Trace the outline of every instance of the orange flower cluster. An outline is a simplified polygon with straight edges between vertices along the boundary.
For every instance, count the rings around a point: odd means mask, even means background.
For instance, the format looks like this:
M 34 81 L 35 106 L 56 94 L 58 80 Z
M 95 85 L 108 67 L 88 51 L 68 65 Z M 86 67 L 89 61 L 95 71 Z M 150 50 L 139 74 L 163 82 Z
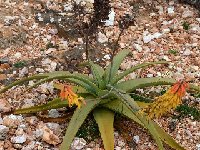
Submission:
M 182 81 L 179 81 L 173 85 L 165 94 L 157 98 L 156 98 L 154 102 L 150 104 L 141 111 L 143 114 L 143 112 L 147 113 L 149 118 L 158 118 L 165 114 L 171 110 L 176 108 L 176 107 L 182 103 L 182 98 L 186 93 L 186 89 L 188 88 L 188 84 L 186 82 Z
M 68 100 L 69 105 L 70 107 L 74 105 L 74 104 L 78 106 L 78 108 L 80 108 L 82 104 L 86 104 L 83 98 L 82 97 L 78 97 L 78 95 L 73 92 L 71 88 L 72 87 L 68 85 L 64 85 L 61 90 L 60 95 L 60 96 L 64 101 L 64 99 Z

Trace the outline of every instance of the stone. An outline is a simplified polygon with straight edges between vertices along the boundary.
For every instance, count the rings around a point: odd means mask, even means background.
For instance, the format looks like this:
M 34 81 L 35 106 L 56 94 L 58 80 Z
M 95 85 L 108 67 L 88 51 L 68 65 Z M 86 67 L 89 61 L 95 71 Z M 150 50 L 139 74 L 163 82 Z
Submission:
M 118 140 L 117 144 L 118 142 L 118 146 L 123 147 L 125 146 L 125 142 L 122 140 Z
M 144 43 L 148 43 L 153 39 L 152 35 L 146 35 L 144 36 L 143 37 L 143 41 Z
M 14 137 L 11 137 L 11 141 L 12 143 L 21 144 L 25 142 L 27 138 L 25 134 L 17 136 Z
M 0 140 L 4 140 L 7 136 L 7 134 L 9 130 L 9 128 L 3 125 L 0 125 Z
M 172 7 L 167 8 L 167 13 L 170 14 L 174 14 L 174 6 L 170 6 Z
M 22 116 L 18 115 L 14 115 L 12 114 L 3 118 L 3 125 L 13 128 L 17 128 L 22 122 L 24 120 Z
M 22 54 L 20 52 L 16 52 L 18 53 L 15 53 L 14 57 L 18 59 L 21 58 Z
M 79 150 L 83 149 L 86 144 L 86 141 L 82 138 L 76 138 L 78 137 L 74 138 L 73 143 L 72 141 L 71 147 L 72 149 Z
M 104 34 L 100 32 L 98 34 L 98 42 L 103 43 L 108 42 L 108 39 L 105 34 Z
M 188 49 L 186 49 L 183 54 L 184 56 L 188 56 L 191 55 L 192 52 Z
M 52 130 L 51 130 L 46 126 L 41 127 L 43 126 L 38 127 L 41 128 L 43 131 L 42 140 L 48 143 L 49 144 L 51 144 L 55 146 L 56 145 L 60 143 L 61 142 L 58 136 L 54 134 Z
M 142 46 L 138 44 L 133 44 L 133 46 L 138 52 L 142 52 Z
M 11 106 L 6 99 L 0 99 L 0 112 L 9 112 L 11 110 Z
M 27 72 L 29 72 L 27 67 L 25 67 L 20 70 L 19 71 L 19 77 L 23 77 L 29 73 Z
M 50 34 L 55 35 L 59 32 L 58 31 L 55 27 L 55 29 L 50 29 L 49 32 Z
M 62 131 L 59 124 L 57 123 L 46 123 L 46 125 L 49 129 L 53 131 L 53 133 L 59 136 L 59 134 L 60 136 Z
M 105 26 L 113 26 L 114 24 L 115 17 L 115 13 L 114 9 L 111 9 L 111 10 L 108 16 L 109 19 L 105 21 Z
M 184 18 L 193 17 L 194 14 L 195 13 L 189 10 L 187 10 L 183 12 L 182 17 Z
M 46 53 L 44 54 L 51 54 L 51 53 L 56 51 L 56 48 L 50 48 L 44 52 Z
M 52 109 L 48 111 L 48 113 L 49 117 L 54 118 L 60 117 L 60 116 L 59 112 L 55 109 Z
M 106 54 L 104 57 L 104 59 L 108 60 L 112 59 L 111 58 L 109 54 Z
M 134 135 L 136 136 L 133 136 L 133 139 L 136 144 L 138 144 L 140 140 L 139 136 L 138 135 Z

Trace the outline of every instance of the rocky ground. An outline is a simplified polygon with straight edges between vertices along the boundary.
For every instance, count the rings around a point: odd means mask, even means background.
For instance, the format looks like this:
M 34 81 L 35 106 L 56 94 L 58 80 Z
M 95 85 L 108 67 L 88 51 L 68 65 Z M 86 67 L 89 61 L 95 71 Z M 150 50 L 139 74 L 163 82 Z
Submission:
M 103 65 L 107 65 L 111 57 L 112 47 L 121 31 L 119 27 L 122 16 L 129 16 L 129 26 L 124 31 L 119 40 L 118 50 L 128 49 L 132 50 L 132 55 L 127 58 L 121 66 L 121 71 L 142 62 L 163 60 L 170 61 L 170 66 L 160 66 L 143 70 L 139 70 L 135 73 L 130 74 L 127 78 L 135 78 L 139 76 L 148 77 L 158 76 L 159 77 L 167 77 L 179 79 L 186 79 L 195 84 L 199 85 L 200 75 L 200 19 L 199 10 L 191 6 L 176 1 L 148 0 L 144 2 L 141 0 L 124 0 L 110 0 L 111 11 L 109 17 L 105 25 L 101 25 L 90 35 L 89 46 L 89 55 L 91 59 Z M 94 9 L 92 0 L 80 1 L 76 0 L 75 2 L 79 7 L 75 9 L 73 7 L 74 1 L 54 0 L 39 0 L 35 1 L 17 0 L 0 0 L 0 86 L 1 88 L 15 80 L 20 78 L 38 73 L 48 72 L 59 70 L 80 71 L 84 73 L 88 73 L 87 69 L 84 70 L 77 67 L 78 63 L 86 59 L 85 46 L 85 33 L 83 24 L 87 21 Z M 0 96 L 0 150 L 12 150 L 16 149 L 29 150 L 33 149 L 56 150 L 61 142 L 67 123 L 42 121 L 38 116 L 16 115 L 3 115 L 3 113 L 8 111 L 13 108 L 26 107 L 32 106 L 44 103 L 55 96 L 55 92 L 51 83 L 46 83 L 30 92 L 25 91 L 25 86 L 17 87 Z M 178 120 L 168 116 L 160 119 L 156 121 L 180 143 L 186 150 L 200 150 L 200 122 L 191 116 Z M 140 127 L 128 120 L 124 119 L 116 125 L 115 138 L 115 146 L 116 150 L 126 150 L 130 149 L 147 150 L 156 150 L 157 148 L 150 136 Z M 98 150 L 103 149 L 102 141 L 98 138 L 88 142 L 85 139 L 76 137 L 72 145 L 72 149 L 77 149 Z M 183 99 L 200 110 L 200 99 L 188 94 Z M 48 116 L 52 117 L 56 117 L 60 116 L 62 112 L 55 110 L 48 111 Z M 150 89 L 152 91 L 160 92 L 163 88 L 159 87 Z M 121 123 L 122 131 L 117 130 Z M 29 85 L 34 84 L 29 81 Z

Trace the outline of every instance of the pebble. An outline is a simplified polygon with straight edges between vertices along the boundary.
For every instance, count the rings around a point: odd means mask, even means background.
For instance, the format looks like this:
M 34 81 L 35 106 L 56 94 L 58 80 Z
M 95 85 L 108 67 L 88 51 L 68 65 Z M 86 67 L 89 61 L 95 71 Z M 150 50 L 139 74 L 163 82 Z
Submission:
M 118 146 L 123 147 L 125 146 L 125 142 L 123 140 L 119 140 L 117 141 L 118 145 Z
M 0 99 L 0 112 L 7 112 L 11 110 L 11 106 L 6 99 Z
M 12 114 L 3 118 L 3 125 L 13 128 L 17 128 L 22 122 L 24 120 L 22 116 L 18 115 L 14 115 Z
M 184 18 L 193 17 L 194 14 L 195 13 L 189 10 L 187 10 L 183 12 L 182 17 Z
M 48 113 L 49 117 L 54 118 L 60 117 L 60 116 L 59 112 L 55 109 L 52 109 L 48 111 Z
M 60 143 L 61 142 L 58 136 L 54 134 L 52 130 L 51 130 L 45 125 L 46 126 L 40 125 L 39 124 L 39 129 L 40 127 L 43 131 L 42 140 L 48 143 L 49 144 L 51 144 L 55 146 L 56 145 Z
M 98 34 L 98 42 L 103 43 L 108 42 L 108 39 L 105 34 L 104 34 L 100 32 Z
M 191 55 L 192 52 L 188 49 L 186 49 L 183 54 L 184 56 L 188 56 Z
M 167 9 L 168 14 L 173 14 L 174 12 L 174 7 L 172 6 Z
M 133 44 L 133 46 L 138 52 L 142 52 L 142 48 L 143 49 L 141 45 L 137 44 Z
M 138 135 L 134 135 L 136 136 L 133 136 L 133 139 L 136 144 L 138 144 L 140 140 L 139 136 Z
M 3 125 L 0 125 L 0 140 L 2 140 L 6 139 L 8 131 L 9 131 L 9 128 Z
M 21 144 L 25 142 L 27 138 L 26 135 L 22 134 L 24 135 L 14 136 L 16 137 L 11 137 L 11 142 L 14 143 Z
M 14 57 L 18 59 L 22 57 L 22 54 L 20 52 L 16 52 L 18 53 L 15 53 Z
M 86 142 L 83 138 L 79 138 L 75 137 L 71 145 L 71 148 L 76 150 L 80 150 L 83 149 L 86 144 Z
M 26 67 L 22 68 L 24 69 L 19 70 L 19 77 L 23 77 L 29 73 L 28 68 Z

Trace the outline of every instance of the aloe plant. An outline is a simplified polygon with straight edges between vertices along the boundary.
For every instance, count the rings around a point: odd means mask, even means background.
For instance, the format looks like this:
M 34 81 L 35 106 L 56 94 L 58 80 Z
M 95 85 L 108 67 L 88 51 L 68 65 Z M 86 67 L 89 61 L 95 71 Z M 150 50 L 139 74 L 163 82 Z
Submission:
M 173 85 L 176 81 L 170 78 L 160 78 L 156 77 L 152 78 L 143 78 L 133 79 L 126 81 L 121 80 L 126 76 L 136 70 L 158 64 L 164 64 L 169 63 L 164 61 L 154 62 L 148 62 L 137 65 L 127 70 L 122 73 L 118 74 L 118 70 L 123 60 L 128 54 L 130 50 L 123 50 L 118 53 L 113 59 L 111 64 L 105 69 L 94 63 L 89 60 L 88 64 L 91 68 L 93 76 L 89 78 L 89 76 L 77 73 L 70 73 L 66 71 L 56 71 L 56 72 L 40 74 L 17 81 L 9 85 L 0 91 L 0 93 L 4 92 L 14 86 L 22 84 L 27 81 L 34 80 L 38 80 L 35 84 L 28 89 L 30 89 L 45 82 L 51 81 L 57 79 L 73 83 L 74 92 L 76 91 L 77 94 L 84 98 L 86 105 L 82 105 L 81 108 L 76 108 L 67 128 L 66 133 L 63 139 L 60 149 L 63 150 L 68 150 L 78 130 L 81 126 L 87 117 L 89 113 L 93 113 L 94 118 L 97 122 L 105 150 L 114 150 L 114 131 L 113 127 L 114 119 L 115 112 L 120 113 L 136 122 L 148 130 L 160 150 L 164 150 L 163 143 L 165 143 L 177 150 L 185 150 L 177 142 L 160 127 L 154 121 L 150 119 L 145 115 L 138 113 L 138 112 L 144 105 L 144 103 L 136 101 L 131 97 L 128 93 L 135 90 L 135 89 L 161 85 Z M 15 110 L 13 113 L 16 114 L 35 113 L 41 111 L 59 108 L 68 106 L 68 101 L 64 101 L 59 97 L 43 105 L 27 108 Z M 200 91 L 200 88 L 191 84 L 189 85 L 191 90 Z

